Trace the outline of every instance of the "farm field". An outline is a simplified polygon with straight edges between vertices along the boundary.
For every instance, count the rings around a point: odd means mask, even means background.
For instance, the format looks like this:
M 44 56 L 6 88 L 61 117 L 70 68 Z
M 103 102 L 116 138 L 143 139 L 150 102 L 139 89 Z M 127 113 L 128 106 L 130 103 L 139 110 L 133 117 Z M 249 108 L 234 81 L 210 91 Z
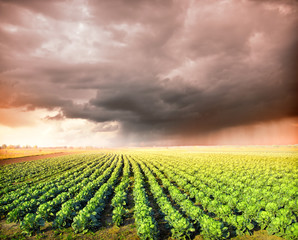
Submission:
M 42 156 L 46 155 L 55 154 L 57 155 L 63 153 L 70 153 L 83 152 L 83 150 L 81 149 L 74 149 L 54 148 L 33 148 L 25 149 L 27 148 L 11 149 L 8 148 L 4 149 L 0 149 L 0 163 L 8 160 L 14 158 L 20 158 L 36 156 Z
M 103 150 L 44 159 L 28 162 L 12 164 L 0 167 L 0 239 L 189 239 L 298 239 L 298 226 L 297 219 L 298 209 L 297 196 L 298 156 L 296 147 L 282 148 L 194 148 L 174 148 Z

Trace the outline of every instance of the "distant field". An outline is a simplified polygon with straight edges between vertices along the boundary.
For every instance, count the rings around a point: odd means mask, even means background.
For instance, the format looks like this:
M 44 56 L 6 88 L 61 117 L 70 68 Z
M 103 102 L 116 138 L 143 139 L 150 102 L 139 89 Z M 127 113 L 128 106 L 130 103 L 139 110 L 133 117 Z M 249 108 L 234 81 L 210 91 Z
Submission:
M 36 148 L 22 149 L 24 148 L 16 149 L 10 149 L 6 148 L 8 149 L 0 149 L 0 160 L 5 159 L 17 158 L 31 156 L 43 155 L 55 153 L 66 152 L 77 152 L 81 150 L 75 149 L 60 149 L 62 148 L 57 149 L 53 148 L 53 149 L 44 148 L 40 148 L 34 149 Z
M 101 151 L 64 156 L 8 165 L 0 167 L 0 204 L 1 226 L 0 239 L 24 238 L 33 239 L 213 239 L 297 239 L 298 233 L 298 197 L 298 156 L 296 147 L 252 147 L 246 148 L 224 147 L 213 148 L 205 147 L 189 147 L 183 148 L 128 149 Z
M 243 147 L 227 146 L 221 147 L 205 146 L 197 146 L 199 147 L 193 146 L 195 147 L 173 147 L 175 148 L 170 147 L 150 148 L 135 148 L 135 150 L 139 150 L 152 151 L 153 148 L 155 151 L 172 150 L 189 153 L 190 152 L 247 152 L 245 151 L 254 152 L 298 152 L 298 146 L 274 146 L 276 147 L 268 146 L 257 146 Z M 67 149 L 61 148 L 29 148 L 11 149 L 7 148 L 5 149 L 0 149 L 0 160 L 5 159 L 17 158 L 31 156 L 36 156 L 56 153 L 67 152 L 71 153 L 74 152 L 82 152 L 86 151 L 91 152 L 101 152 L 103 149 L 97 149 L 89 150 L 76 148 L 72 149 L 66 148 Z M 125 151 L 128 149 L 122 149 Z M 112 151 L 111 149 L 108 151 Z

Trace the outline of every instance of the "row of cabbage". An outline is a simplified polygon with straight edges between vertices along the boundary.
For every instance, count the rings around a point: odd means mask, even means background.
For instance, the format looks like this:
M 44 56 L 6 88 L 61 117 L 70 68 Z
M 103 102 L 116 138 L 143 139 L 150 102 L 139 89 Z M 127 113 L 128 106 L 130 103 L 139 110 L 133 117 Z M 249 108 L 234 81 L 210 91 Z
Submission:
M 251 157 L 245 156 L 245 163 L 237 155 L 217 154 L 207 154 L 193 155 L 191 159 L 182 155 L 174 155 L 150 154 L 146 153 L 144 154 L 136 154 L 138 158 L 145 162 L 155 175 L 154 177 L 161 179 L 164 188 L 167 188 L 172 198 L 181 208 L 194 222 L 198 222 L 203 236 L 216 239 L 225 238 L 230 235 L 234 235 L 250 234 L 255 230 L 260 228 L 267 230 L 269 234 L 273 234 L 290 239 L 295 239 L 298 234 L 297 213 L 297 158 L 293 157 L 285 158 L 275 158 L 271 156 L 255 156 Z M 257 186 L 253 187 L 248 179 L 254 182 L 258 182 Z M 260 168 L 255 168 L 259 164 Z M 193 212 L 188 210 L 193 208 Z M 283 163 L 287 160 L 287 164 Z M 282 175 L 277 171 L 281 171 Z
M 297 179 L 297 168 L 293 163 L 293 159 L 289 158 L 287 164 L 281 163 L 276 159 L 271 160 L 266 156 L 245 157 L 245 163 L 237 155 L 217 154 L 198 154 L 188 155 L 176 153 L 160 152 L 156 154 L 148 152 L 130 152 L 126 155 L 120 154 L 95 155 L 88 154 L 59 158 L 48 162 L 42 161 L 44 167 L 37 168 L 36 172 L 43 173 L 28 182 L 18 183 L 18 188 L 12 188 L 13 179 L 19 179 L 11 176 L 12 170 L 6 171 L 0 170 L 10 178 L 1 185 L 0 215 L 5 216 L 8 222 L 20 222 L 21 228 L 29 234 L 40 230 L 46 221 L 51 222 L 54 228 L 72 227 L 76 233 L 84 233 L 91 230 L 97 230 L 101 224 L 103 211 L 108 204 L 112 205 L 113 212 L 112 217 L 113 223 L 118 226 L 122 224 L 126 214 L 128 188 L 132 187 L 134 214 L 138 234 L 141 239 L 157 239 L 161 238 L 157 222 L 154 216 L 152 205 L 148 198 L 148 194 L 152 194 L 153 198 L 159 209 L 154 209 L 161 214 L 166 222 L 173 238 L 181 239 L 200 234 L 206 239 L 225 239 L 231 236 L 249 234 L 260 227 L 267 230 L 271 234 L 275 234 L 292 240 L 298 235 L 297 216 L 297 195 L 295 187 Z M 24 168 L 35 177 L 34 169 L 30 170 L 30 166 L 20 164 L 14 167 L 19 170 Z M 40 164 L 37 160 L 32 166 L 33 169 Z M 50 169 L 50 174 L 45 170 L 40 169 Z M 257 183 L 254 188 L 251 182 Z M 283 195 L 276 198 L 276 194 Z M 37 182 L 40 178 L 45 180 Z M 282 174 L 276 173 L 280 170 Z M 258 163 L 260 167 L 256 169 Z M 285 186 L 291 180 L 290 184 Z
M 29 234 L 39 230 L 45 221 L 53 222 L 53 226 L 57 228 L 69 226 L 73 221 L 73 218 L 77 215 L 78 211 L 84 207 L 90 199 L 94 197 L 97 190 L 103 186 L 114 170 L 122 167 L 122 160 L 119 160 L 120 156 L 110 155 L 100 155 L 87 155 L 82 164 L 78 166 L 74 163 L 74 167 L 62 174 L 58 174 L 56 178 L 51 179 L 42 183 L 38 183 L 26 188 L 22 188 L 18 191 L 12 191 L 4 194 L 0 202 L 0 206 L 1 216 L 5 216 L 8 222 L 20 222 L 21 228 Z M 77 156 L 78 161 L 83 160 Z M 56 160 L 62 160 L 57 158 Z
M 16 184 L 17 188 L 15 190 L 9 191 L 3 194 L 2 194 L 0 202 L 0 214 L 4 214 L 8 212 L 16 206 L 18 206 L 22 203 L 28 201 L 32 199 L 36 199 L 47 192 L 54 186 L 59 189 L 64 188 L 65 189 L 69 188 L 71 183 L 74 182 L 72 178 L 78 177 L 81 173 L 87 169 L 93 168 L 93 167 L 97 162 L 98 158 L 90 158 L 87 160 L 86 158 L 84 163 L 78 167 L 73 167 L 72 170 L 67 171 L 62 174 L 58 174 L 55 178 L 48 179 L 48 181 L 39 182 L 35 184 L 27 185 L 23 186 L 19 186 L 19 184 Z M 23 168 L 19 169 L 21 174 L 22 169 Z M 61 186 L 65 184 L 65 186 Z
M 26 188 L 35 183 L 40 181 L 47 180 L 52 177 L 59 174 L 72 169 L 90 160 L 90 156 L 83 154 L 78 155 L 71 155 L 62 157 L 54 158 L 48 158 L 41 160 L 37 161 L 33 161 L 20 163 L 7 165 L 0 168 L 0 196 L 5 193 L 12 191 L 21 187 Z

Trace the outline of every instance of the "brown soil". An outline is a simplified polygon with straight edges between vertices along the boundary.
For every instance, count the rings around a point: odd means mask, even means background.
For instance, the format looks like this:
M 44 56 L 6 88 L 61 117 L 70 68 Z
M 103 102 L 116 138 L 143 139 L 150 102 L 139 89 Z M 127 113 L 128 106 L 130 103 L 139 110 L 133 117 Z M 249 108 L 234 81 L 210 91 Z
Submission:
M 11 240 L 38 240 L 42 239 L 49 240 L 55 239 L 60 240 L 94 240 L 98 239 L 105 240 L 138 240 L 140 239 L 137 235 L 135 224 L 130 224 L 123 226 L 119 227 L 119 228 L 115 226 L 107 228 L 103 227 L 95 232 L 89 232 L 85 234 L 75 234 L 72 228 L 60 229 L 53 229 L 50 223 L 46 223 L 46 225 L 41 228 L 41 232 L 34 235 L 30 237 L 23 234 L 18 224 L 14 223 L 8 223 L 4 220 L 0 220 L 0 239 Z M 265 230 L 255 231 L 251 236 L 247 235 L 234 237 L 230 240 L 284 240 L 284 239 L 273 235 L 269 235 Z M 167 236 L 160 236 L 159 240 L 175 240 L 174 238 Z M 197 240 L 203 240 L 202 235 L 197 235 L 190 239 Z
M 49 240 L 55 239 L 60 240 L 95 240 L 99 239 L 104 240 L 127 240 L 125 239 L 134 240 L 139 240 L 139 237 L 137 235 L 136 229 L 134 224 L 130 224 L 125 226 L 121 226 L 120 228 L 114 226 L 109 228 L 104 227 L 95 232 L 89 232 L 85 234 L 75 234 L 72 228 L 58 229 L 53 229 L 50 223 L 46 223 L 44 227 L 41 228 L 41 232 L 33 235 L 34 236 L 27 236 L 23 234 L 21 228 L 20 230 L 19 224 L 11 223 L 6 223 L 5 220 L 0 220 L 0 239 L 11 240 L 38 240 L 42 239 Z
M 16 163 L 31 161 L 48 158 L 53 157 L 55 157 L 67 155 L 81 153 L 79 152 L 57 152 L 59 153 L 55 153 L 40 155 L 30 156 L 14 158 L 0 160 L 0 166 L 3 165 L 11 164 Z

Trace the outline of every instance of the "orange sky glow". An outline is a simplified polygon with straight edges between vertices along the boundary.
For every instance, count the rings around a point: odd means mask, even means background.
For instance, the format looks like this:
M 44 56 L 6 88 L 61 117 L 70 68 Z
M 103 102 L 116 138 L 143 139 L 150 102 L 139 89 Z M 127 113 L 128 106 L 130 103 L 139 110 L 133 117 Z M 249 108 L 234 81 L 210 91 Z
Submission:
M 140 1 L 110 0 L 47 1 L 23 0 L 10 1 L 0 0 L 0 144 L 17 145 L 37 145 L 43 147 L 66 146 L 123 147 L 146 146 L 219 145 L 277 145 L 298 144 L 298 36 L 297 32 L 298 12 L 298 2 L 293 0 L 276 0 L 182 1 L 169 0 L 159 1 L 144 0 Z

